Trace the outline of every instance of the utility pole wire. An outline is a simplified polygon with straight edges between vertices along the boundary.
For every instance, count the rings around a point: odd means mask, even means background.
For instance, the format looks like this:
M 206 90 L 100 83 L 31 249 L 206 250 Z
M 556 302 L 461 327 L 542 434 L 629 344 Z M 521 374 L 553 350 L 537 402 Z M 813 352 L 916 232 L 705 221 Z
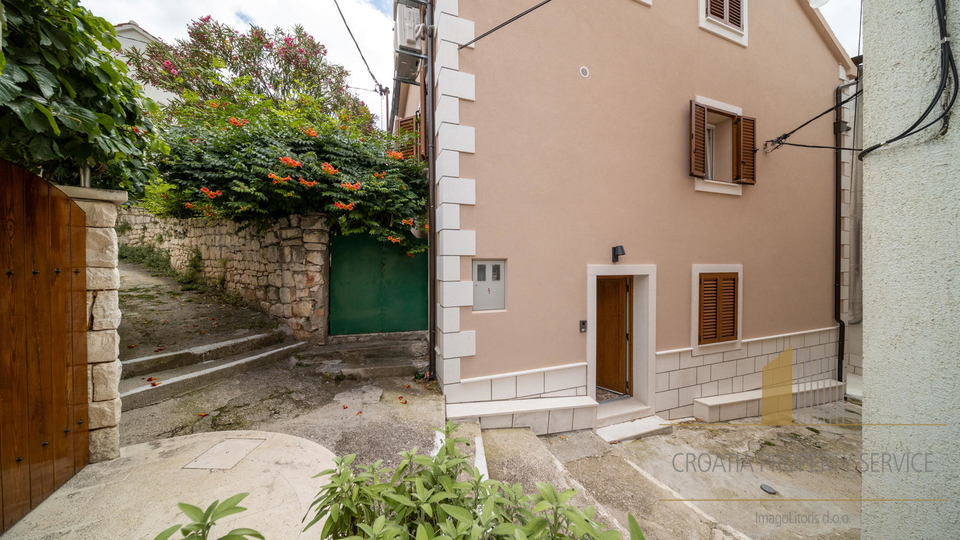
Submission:
M 352 31 L 339 5 L 338 0 L 334 0 L 335 4 L 347 30 L 357 49 L 368 71 L 376 86 L 378 93 L 384 95 L 388 90 L 383 86 L 379 82 L 373 73 Z

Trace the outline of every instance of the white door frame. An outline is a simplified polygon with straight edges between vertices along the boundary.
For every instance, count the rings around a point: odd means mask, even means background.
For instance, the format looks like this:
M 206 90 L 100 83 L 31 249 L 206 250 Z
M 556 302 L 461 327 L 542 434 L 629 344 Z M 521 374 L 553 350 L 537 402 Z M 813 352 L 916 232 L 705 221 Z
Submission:
M 630 344 L 633 349 L 633 371 L 630 376 L 634 400 L 653 407 L 656 393 L 655 351 L 656 346 L 656 265 L 612 265 L 588 265 L 587 288 L 587 392 L 591 398 L 596 399 L 597 284 L 597 276 L 634 276 L 632 325 Z M 636 385 L 636 381 L 646 381 L 644 385 Z M 646 344 L 637 348 L 637 343 Z

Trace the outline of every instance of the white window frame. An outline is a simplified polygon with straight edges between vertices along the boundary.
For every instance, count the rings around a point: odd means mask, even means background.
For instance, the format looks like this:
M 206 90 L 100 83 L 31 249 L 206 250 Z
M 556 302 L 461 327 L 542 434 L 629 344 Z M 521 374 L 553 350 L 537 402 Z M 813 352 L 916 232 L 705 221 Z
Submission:
M 744 285 L 743 276 L 743 266 L 738 264 L 694 264 L 692 268 L 691 295 L 691 337 L 692 357 L 738 350 L 742 348 L 743 336 L 742 338 L 743 290 Z M 736 273 L 738 277 L 737 288 L 737 339 L 733 340 L 710 344 L 700 345 L 698 331 L 699 327 L 700 297 L 700 275 L 705 273 Z
M 710 0 L 699 0 L 699 27 L 704 30 L 720 37 L 726 39 L 744 47 L 748 47 L 748 0 L 742 0 L 742 21 L 743 29 L 742 31 L 724 23 L 716 20 L 707 15 L 707 2 Z

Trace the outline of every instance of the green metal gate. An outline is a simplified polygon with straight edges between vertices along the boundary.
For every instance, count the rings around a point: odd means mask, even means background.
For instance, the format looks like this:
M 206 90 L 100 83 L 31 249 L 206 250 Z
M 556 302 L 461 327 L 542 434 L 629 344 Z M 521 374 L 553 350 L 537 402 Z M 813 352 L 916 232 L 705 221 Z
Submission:
M 339 335 L 426 330 L 428 326 L 428 258 L 425 252 L 411 257 L 391 245 L 384 244 L 366 235 L 332 236 L 331 252 L 330 335 Z

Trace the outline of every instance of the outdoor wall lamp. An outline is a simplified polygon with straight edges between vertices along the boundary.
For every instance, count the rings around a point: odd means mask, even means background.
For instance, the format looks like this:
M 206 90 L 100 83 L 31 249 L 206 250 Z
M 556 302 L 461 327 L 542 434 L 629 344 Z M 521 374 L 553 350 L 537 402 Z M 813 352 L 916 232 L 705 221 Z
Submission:
M 623 245 L 619 245 L 612 248 L 612 261 L 615 263 L 619 262 L 619 257 L 625 255 L 625 251 Z

